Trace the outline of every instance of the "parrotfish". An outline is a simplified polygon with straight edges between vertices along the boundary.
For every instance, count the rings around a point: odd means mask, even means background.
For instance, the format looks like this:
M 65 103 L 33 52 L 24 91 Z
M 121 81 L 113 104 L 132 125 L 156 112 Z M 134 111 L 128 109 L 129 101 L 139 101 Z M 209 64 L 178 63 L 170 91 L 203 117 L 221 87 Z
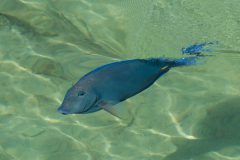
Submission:
M 157 79 L 169 71 L 173 67 L 187 66 L 202 63 L 198 60 L 203 58 L 202 57 L 195 56 L 193 57 L 188 57 L 173 59 L 175 58 L 160 58 L 138 59 L 134 59 L 126 60 L 115 62 L 101 66 L 91 71 L 78 80 L 67 92 L 61 105 L 58 109 L 58 112 L 65 114 L 82 114 L 95 112 L 103 109 L 108 112 L 117 117 L 121 118 L 118 114 L 114 106 L 115 105 L 139 93 L 151 86 Z
M 210 51 L 212 50 L 203 48 L 206 47 L 210 45 L 218 44 L 218 42 L 203 42 L 205 43 L 195 44 L 188 47 L 182 48 L 181 50 L 183 55 L 184 54 L 193 55 L 200 56 L 198 55 L 204 56 L 200 54 L 203 52 L 212 52 Z

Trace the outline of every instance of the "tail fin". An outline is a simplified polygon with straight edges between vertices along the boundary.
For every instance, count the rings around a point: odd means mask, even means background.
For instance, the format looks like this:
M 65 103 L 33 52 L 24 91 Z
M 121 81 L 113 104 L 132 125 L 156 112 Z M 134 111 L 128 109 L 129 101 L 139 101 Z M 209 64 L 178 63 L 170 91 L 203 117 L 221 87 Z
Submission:
M 143 61 L 146 63 L 148 63 L 159 66 L 164 67 L 168 66 L 168 68 L 174 67 L 185 66 L 200 64 L 203 64 L 205 61 L 205 56 L 192 56 L 193 57 L 176 58 L 178 59 L 172 58 L 164 58 L 166 57 L 154 58 L 144 59 Z
M 173 64 L 172 67 L 185 66 L 200 64 L 203 64 L 204 62 L 204 57 L 196 56 L 192 57 L 187 57 L 175 59 Z
M 197 55 L 202 55 L 202 52 L 212 52 L 211 46 L 215 45 L 219 45 L 219 42 L 217 41 L 213 42 L 206 42 L 202 43 L 194 44 L 190 46 L 182 48 L 181 53 L 182 51 L 182 54 L 194 55 L 199 56 Z

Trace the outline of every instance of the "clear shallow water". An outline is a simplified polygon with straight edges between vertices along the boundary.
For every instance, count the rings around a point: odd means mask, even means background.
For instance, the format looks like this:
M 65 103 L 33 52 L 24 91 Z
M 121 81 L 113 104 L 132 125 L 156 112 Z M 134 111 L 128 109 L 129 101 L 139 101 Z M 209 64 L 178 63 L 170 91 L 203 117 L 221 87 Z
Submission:
M 185 0 L 178 1 L 156 0 L 124 0 L 120 1 L 74 0 L 69 1 L 59 0 L 32 1 L 28 0 L 0 0 L 0 129 L 0 160 L 33 160 L 50 160 L 54 159 L 63 160 L 95 159 L 99 160 L 114 159 L 118 160 L 125 159 L 133 160 L 137 159 L 160 160 L 240 160 L 240 97 L 240 77 L 238 73 L 240 68 L 240 48 L 239 11 L 240 3 L 236 0 L 209 1 Z M 128 107 L 134 115 L 134 121 L 128 124 L 115 118 L 103 111 L 92 114 L 63 116 L 55 111 L 61 102 L 67 89 L 85 73 L 100 65 L 122 59 L 154 57 L 161 56 L 180 57 L 180 49 L 184 46 L 197 42 L 212 41 L 218 40 L 221 44 L 220 48 L 226 53 L 214 53 L 216 57 L 209 57 L 204 65 L 172 69 L 169 73 L 162 77 L 149 89 L 122 103 L 120 107 Z

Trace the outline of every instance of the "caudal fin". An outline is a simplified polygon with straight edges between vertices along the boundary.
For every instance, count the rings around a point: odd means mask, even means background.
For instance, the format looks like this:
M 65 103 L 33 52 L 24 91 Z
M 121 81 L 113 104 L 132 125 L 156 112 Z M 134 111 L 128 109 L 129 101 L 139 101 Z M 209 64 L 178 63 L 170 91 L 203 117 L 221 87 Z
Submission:
M 207 57 L 204 56 L 192 56 L 192 57 L 176 58 L 178 59 L 172 58 L 167 58 L 163 57 L 159 58 L 150 58 L 143 61 L 147 63 L 148 63 L 162 67 L 168 67 L 168 69 L 172 67 L 187 66 L 199 64 L 203 64 L 205 62 L 205 58 Z
M 173 62 L 173 67 L 184 66 L 194 65 L 198 64 L 202 64 L 204 63 L 204 59 L 206 58 L 199 56 L 196 56 L 192 57 L 187 57 L 175 59 L 174 64 Z

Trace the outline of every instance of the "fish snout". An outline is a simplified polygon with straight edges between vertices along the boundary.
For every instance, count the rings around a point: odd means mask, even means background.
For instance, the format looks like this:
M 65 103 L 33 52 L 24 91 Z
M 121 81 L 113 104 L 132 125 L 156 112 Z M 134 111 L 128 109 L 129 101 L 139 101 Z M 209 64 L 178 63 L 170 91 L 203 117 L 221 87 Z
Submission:
M 58 112 L 64 115 L 70 114 L 69 113 L 69 112 L 65 110 L 61 107 L 60 106 L 57 110 Z

